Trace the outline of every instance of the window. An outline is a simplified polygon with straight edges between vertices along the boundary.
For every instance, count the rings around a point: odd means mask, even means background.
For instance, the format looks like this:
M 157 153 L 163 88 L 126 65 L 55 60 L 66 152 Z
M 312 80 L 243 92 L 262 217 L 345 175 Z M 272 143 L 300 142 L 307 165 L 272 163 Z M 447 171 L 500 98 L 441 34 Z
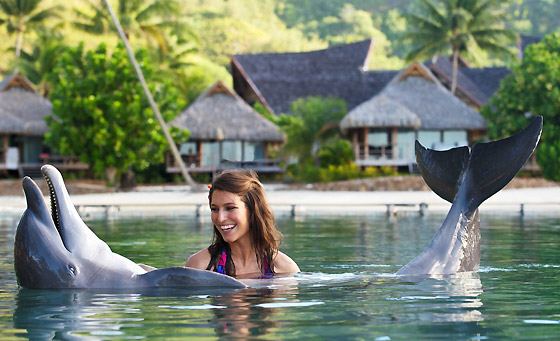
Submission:
M 424 147 L 432 149 L 437 149 L 441 142 L 441 132 L 438 130 L 421 130 L 419 131 L 418 132 L 418 140 Z
M 467 138 L 467 132 L 464 130 L 447 130 L 449 131 L 444 131 L 443 136 L 443 147 L 447 149 L 448 149 L 460 146 L 466 146 L 468 145 Z

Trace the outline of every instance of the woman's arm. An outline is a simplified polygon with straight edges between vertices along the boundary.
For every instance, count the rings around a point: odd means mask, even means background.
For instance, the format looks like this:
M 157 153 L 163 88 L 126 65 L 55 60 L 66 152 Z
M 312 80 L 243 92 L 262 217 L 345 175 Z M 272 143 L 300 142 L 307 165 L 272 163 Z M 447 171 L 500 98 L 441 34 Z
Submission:
M 295 273 L 300 272 L 300 270 L 297 264 L 288 256 L 279 250 L 274 260 L 274 269 L 275 273 Z

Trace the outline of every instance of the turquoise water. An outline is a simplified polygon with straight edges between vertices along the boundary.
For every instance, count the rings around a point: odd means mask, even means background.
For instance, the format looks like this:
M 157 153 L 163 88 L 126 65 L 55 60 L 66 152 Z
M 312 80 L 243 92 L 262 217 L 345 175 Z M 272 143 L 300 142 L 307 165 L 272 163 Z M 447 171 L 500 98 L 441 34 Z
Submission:
M 21 338 L 44 339 L 183 339 L 188 337 L 195 339 L 237 338 L 246 339 L 325 339 L 390 340 L 416 339 L 438 340 L 529 339 L 560 339 L 560 214 L 529 214 L 522 218 L 517 214 L 495 214 L 483 211 L 481 215 L 482 245 L 481 268 L 479 272 L 410 281 L 391 275 L 424 249 L 443 220 L 444 214 L 430 213 L 423 217 L 410 213 L 391 219 L 382 214 L 314 215 L 278 218 L 278 228 L 286 235 L 281 249 L 297 261 L 303 272 L 294 277 L 285 277 L 268 280 L 252 280 L 250 289 L 233 291 L 176 289 L 170 290 L 34 290 L 18 289 L 12 265 L 13 241 L 17 219 L 0 218 L 0 340 Z M 193 216 L 129 218 L 86 220 L 87 224 L 115 251 L 135 261 L 161 267 L 183 265 L 188 255 L 208 245 L 211 237 L 211 225 L 207 218 L 200 220 Z

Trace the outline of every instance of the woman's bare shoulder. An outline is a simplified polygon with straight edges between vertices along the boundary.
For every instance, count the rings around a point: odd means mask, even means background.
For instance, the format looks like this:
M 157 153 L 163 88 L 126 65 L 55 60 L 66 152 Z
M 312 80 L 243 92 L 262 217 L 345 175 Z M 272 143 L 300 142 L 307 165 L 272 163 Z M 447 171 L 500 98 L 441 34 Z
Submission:
M 186 262 L 186 267 L 188 267 L 200 269 L 206 269 L 210 261 L 210 254 L 207 247 L 190 256 Z
M 276 273 L 295 273 L 300 272 L 300 270 L 297 264 L 287 255 L 280 251 L 279 250 L 274 260 L 274 269 Z

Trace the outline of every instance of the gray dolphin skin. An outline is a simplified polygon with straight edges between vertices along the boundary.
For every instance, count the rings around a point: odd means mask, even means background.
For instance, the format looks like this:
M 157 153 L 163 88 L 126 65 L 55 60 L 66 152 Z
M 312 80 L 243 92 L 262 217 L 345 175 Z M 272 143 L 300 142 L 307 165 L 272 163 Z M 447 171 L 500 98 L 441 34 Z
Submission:
M 478 210 L 480 204 L 507 185 L 522 167 L 536 148 L 541 134 L 543 121 L 542 116 L 538 116 L 524 129 L 511 137 L 491 142 L 474 144 L 471 151 L 468 147 L 459 147 L 444 151 L 436 151 L 425 148 L 416 141 L 416 156 L 419 169 L 425 181 L 434 192 L 444 199 L 453 203 L 443 223 L 425 250 L 396 273 L 398 275 L 440 275 L 453 274 L 458 272 L 477 271 L 480 263 L 480 224 Z
M 41 169 L 50 190 L 51 208 L 50 212 L 40 190 L 34 181 L 27 176 L 22 180 L 27 203 L 27 207 L 17 227 L 14 245 L 14 266 L 19 285 L 26 288 L 133 288 L 172 287 L 203 288 L 210 287 L 245 288 L 246 285 L 231 277 L 214 272 L 183 267 L 172 267 L 153 270 L 148 272 L 129 259 L 113 252 L 106 243 L 97 237 L 82 220 L 71 201 L 59 171 L 54 166 L 46 165 Z

